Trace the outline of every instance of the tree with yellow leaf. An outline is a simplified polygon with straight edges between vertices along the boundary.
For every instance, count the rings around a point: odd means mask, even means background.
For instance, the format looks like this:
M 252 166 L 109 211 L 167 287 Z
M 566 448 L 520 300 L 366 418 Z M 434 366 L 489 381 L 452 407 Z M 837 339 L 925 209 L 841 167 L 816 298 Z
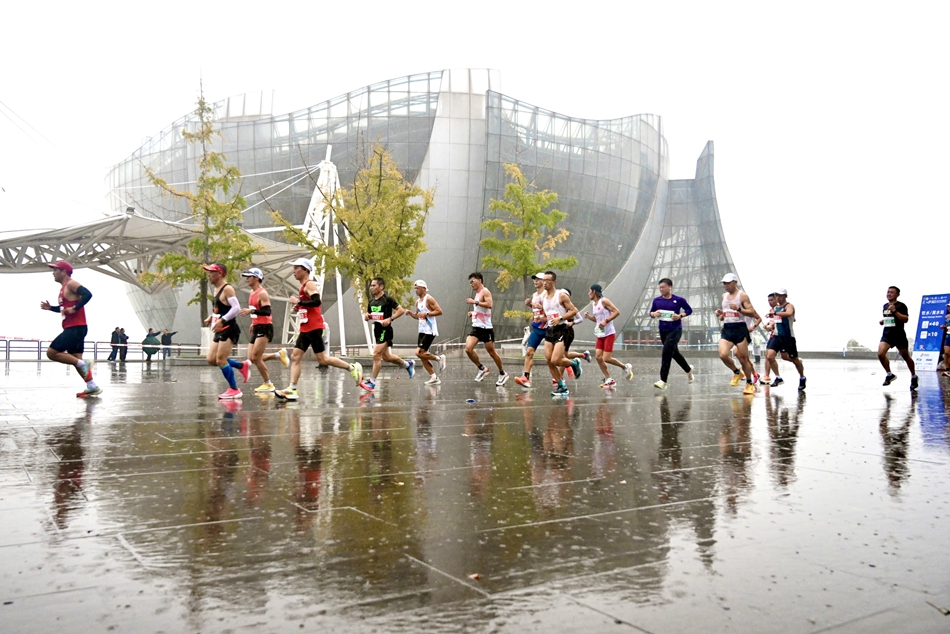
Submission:
M 579 264 L 574 256 L 553 258 L 552 253 L 558 244 L 565 242 L 570 234 L 564 227 L 557 227 L 568 215 L 558 209 L 544 210 L 558 201 L 557 192 L 536 189 L 533 183 L 529 183 L 516 164 L 505 164 L 504 168 L 510 180 L 506 186 L 504 200 L 492 199 L 488 208 L 497 216 L 482 222 L 481 228 L 493 234 L 481 240 L 480 245 L 487 253 L 482 259 L 482 268 L 499 272 L 495 282 L 501 291 L 507 290 L 513 283 L 520 282 L 522 297 L 527 297 L 530 277 L 545 270 L 566 271 Z M 515 311 L 505 311 L 505 317 L 530 317 L 531 312 Z

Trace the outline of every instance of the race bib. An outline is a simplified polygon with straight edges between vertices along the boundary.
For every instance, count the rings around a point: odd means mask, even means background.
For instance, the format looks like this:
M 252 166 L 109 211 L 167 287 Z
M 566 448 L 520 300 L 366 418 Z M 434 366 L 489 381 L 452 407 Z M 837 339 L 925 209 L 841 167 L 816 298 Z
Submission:
M 533 305 L 533 319 L 534 323 L 543 323 L 545 315 L 541 306 L 537 305 Z
M 373 321 L 380 321 L 385 319 L 383 312 L 380 309 L 380 307 L 371 307 L 370 314 L 370 319 Z
M 658 319 L 661 321 L 671 322 L 673 319 L 674 312 L 670 310 L 660 310 Z
M 217 322 L 221 319 L 220 315 L 212 313 L 211 318 L 211 327 L 213 328 Z
M 600 325 L 595 325 L 594 330 L 595 337 L 599 338 L 603 338 L 605 335 L 605 329 L 599 326 Z
M 886 328 L 895 327 L 896 321 L 895 317 L 891 316 L 885 316 L 883 319 L 883 326 Z

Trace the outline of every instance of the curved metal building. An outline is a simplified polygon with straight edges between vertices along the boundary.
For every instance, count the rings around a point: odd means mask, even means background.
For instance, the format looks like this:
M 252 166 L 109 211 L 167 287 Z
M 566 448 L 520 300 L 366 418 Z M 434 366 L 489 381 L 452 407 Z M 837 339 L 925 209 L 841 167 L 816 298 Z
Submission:
M 697 312 L 685 324 L 689 344 L 707 343 L 718 339 L 718 324 L 712 311 L 718 303 L 721 275 L 734 269 L 721 229 L 713 179 L 713 149 L 710 141 L 698 161 L 696 179 L 669 181 L 667 148 L 660 116 L 645 114 L 610 120 L 591 120 L 566 116 L 513 99 L 501 92 L 498 70 L 468 69 L 425 73 L 377 83 L 296 112 L 273 116 L 263 95 L 246 95 L 216 103 L 213 115 L 222 134 L 215 148 L 244 174 L 241 190 L 249 203 L 243 228 L 253 231 L 271 228 L 270 209 L 279 209 L 291 222 L 302 223 L 315 185 L 308 171 L 323 159 L 329 144 L 344 187 L 352 182 L 367 147 L 379 139 L 392 154 L 407 180 L 437 192 L 426 228 L 428 251 L 421 256 L 414 277 L 425 279 L 443 307 L 442 338 L 465 335 L 469 272 L 480 270 L 482 228 L 491 198 L 502 198 L 506 182 L 502 164 L 515 162 L 537 187 L 559 193 L 557 207 L 569 215 L 564 223 L 571 235 L 557 250 L 555 256 L 575 255 L 580 265 L 559 275 L 560 286 L 573 289 L 576 303 L 586 303 L 586 287 L 597 281 L 622 311 L 623 335 L 626 341 L 652 341 L 657 334 L 646 313 L 660 277 L 674 278 L 674 292 L 687 298 Z M 197 124 L 191 114 L 173 123 L 112 169 L 107 177 L 112 205 L 118 212 L 129 206 L 163 219 L 179 221 L 187 217 L 187 207 L 150 187 L 143 168 L 150 167 L 165 180 L 184 189 L 196 176 L 195 150 L 180 135 Z M 193 315 L 182 309 L 177 290 L 151 296 L 135 289 L 130 296 L 145 325 L 189 330 Z M 496 295 L 495 315 L 522 302 L 520 287 L 503 294 L 494 288 L 492 272 L 486 272 L 486 282 Z M 345 300 L 348 336 L 358 340 L 359 326 L 354 302 Z M 414 323 L 402 319 L 399 342 L 414 342 Z M 328 316 L 336 298 L 328 284 L 324 299 Z M 503 325 L 500 336 L 518 336 L 521 326 Z

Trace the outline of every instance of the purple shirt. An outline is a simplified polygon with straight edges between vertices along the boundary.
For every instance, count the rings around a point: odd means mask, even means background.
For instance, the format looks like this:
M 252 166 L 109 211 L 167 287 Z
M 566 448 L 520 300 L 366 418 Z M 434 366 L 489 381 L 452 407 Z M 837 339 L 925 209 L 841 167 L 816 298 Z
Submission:
M 666 299 L 661 296 L 656 297 L 653 301 L 651 307 L 650 312 L 665 310 L 671 311 L 675 314 L 683 313 L 687 316 L 692 314 L 692 309 L 688 303 L 684 298 L 671 294 L 670 298 Z M 682 322 L 678 320 L 676 321 L 659 321 L 659 331 L 668 331 L 682 328 Z

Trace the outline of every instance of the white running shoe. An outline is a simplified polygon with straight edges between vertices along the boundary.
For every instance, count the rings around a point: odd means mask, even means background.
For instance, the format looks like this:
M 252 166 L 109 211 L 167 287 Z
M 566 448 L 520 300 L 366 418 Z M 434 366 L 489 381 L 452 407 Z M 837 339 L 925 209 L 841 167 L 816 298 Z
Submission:
M 286 369 L 290 364 L 289 358 L 287 353 L 285 349 L 280 349 L 277 354 L 280 361 Z
M 506 383 L 509 378 L 509 374 L 505 371 L 504 373 L 500 375 L 496 382 L 496 386 L 502 386 Z
M 628 381 L 632 381 L 634 377 L 634 373 L 633 371 L 632 364 L 628 363 L 626 365 L 625 363 L 626 379 Z
M 655 387 L 662 390 L 666 390 L 668 386 L 668 384 L 664 381 L 660 380 L 654 383 L 654 387 Z
M 484 378 L 489 372 L 488 368 L 484 366 L 484 368 L 479 370 L 474 380 L 477 382 L 481 382 Z
M 693 383 L 694 379 L 693 370 L 695 369 L 691 366 L 690 365 L 690 369 L 687 373 L 688 384 L 689 383 Z
M 438 356 L 438 360 L 440 365 L 440 372 L 444 372 L 446 368 L 447 364 L 447 359 L 445 354 L 442 354 Z
M 441 381 L 437 375 L 433 374 L 428 381 L 425 382 L 426 385 L 432 385 L 432 386 L 441 384 Z

